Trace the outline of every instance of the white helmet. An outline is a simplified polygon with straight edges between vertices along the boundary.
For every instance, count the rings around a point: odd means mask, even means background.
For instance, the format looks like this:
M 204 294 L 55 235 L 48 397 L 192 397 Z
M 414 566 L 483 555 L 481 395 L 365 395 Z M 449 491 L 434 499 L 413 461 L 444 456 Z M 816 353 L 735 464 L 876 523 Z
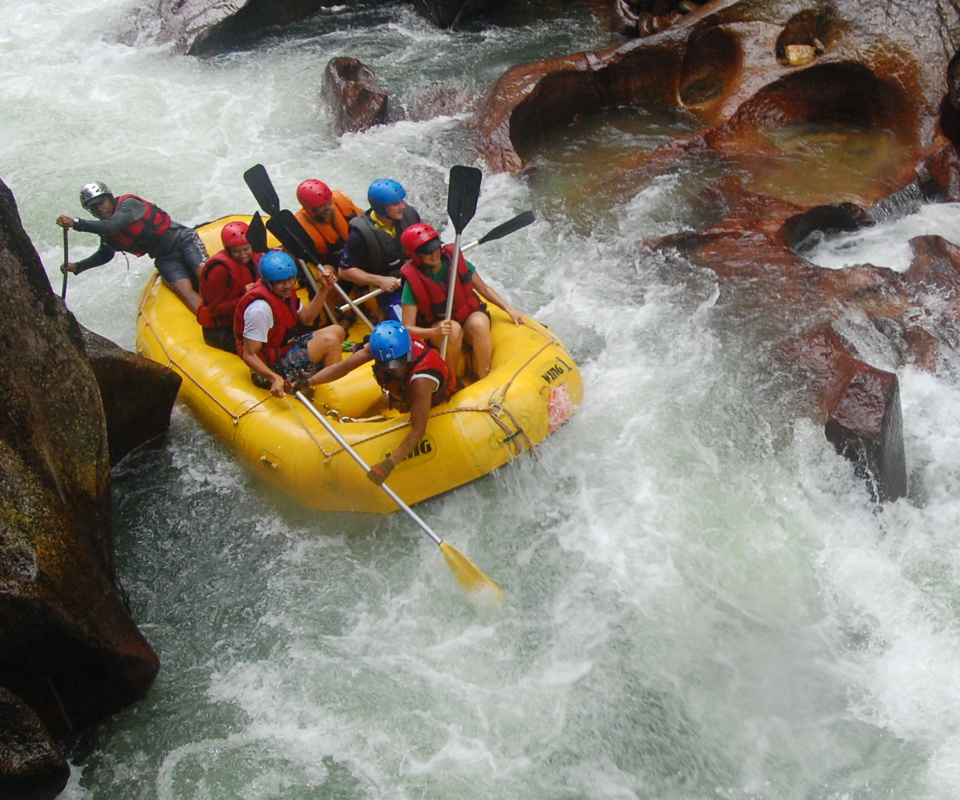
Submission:
M 109 188 L 102 182 L 96 181 L 84 185 L 80 191 L 80 201 L 83 208 L 88 210 L 92 203 L 102 197 L 107 196 L 114 197 Z

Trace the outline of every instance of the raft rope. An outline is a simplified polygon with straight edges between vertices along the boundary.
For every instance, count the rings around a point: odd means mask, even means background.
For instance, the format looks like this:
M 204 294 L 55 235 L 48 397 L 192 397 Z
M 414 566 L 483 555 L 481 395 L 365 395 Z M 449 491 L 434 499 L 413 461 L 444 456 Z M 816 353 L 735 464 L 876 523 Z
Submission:
M 210 393 L 200 381 L 192 375 L 172 356 L 162 340 L 155 331 L 149 319 L 140 312 L 146 325 L 151 331 L 168 360 L 167 367 L 172 366 L 197 387 L 217 406 L 228 416 L 232 419 L 234 425 L 239 424 L 240 419 L 253 411 L 272 397 L 272 394 L 257 402 L 239 414 L 235 414 L 220 402 L 214 395 Z
M 529 364 L 550 346 L 559 342 L 541 324 L 531 321 L 523 323 L 547 340 L 543 345 L 529 356 L 498 389 L 499 399 L 491 398 L 486 406 L 474 407 L 461 407 L 440 412 L 431 416 L 438 417 L 449 414 L 468 413 L 487 413 L 506 435 L 502 442 L 513 450 L 511 457 L 519 457 L 526 449 L 537 462 L 539 458 L 532 441 L 512 412 L 502 406 L 507 393 L 515 379 Z M 168 366 L 172 366 L 196 386 L 237 425 L 241 418 L 272 398 L 271 393 L 239 414 L 234 413 L 225 406 L 212 394 L 172 356 L 146 316 L 141 315 L 168 360 Z M 302 427 L 328 461 L 336 454 L 343 451 L 342 447 L 328 453 L 286 395 L 286 403 Z M 358 445 L 390 434 L 409 426 L 411 422 L 407 420 L 359 440 Z M 327 415 L 341 418 L 337 411 L 324 405 Z M 514 427 L 507 424 L 501 416 L 507 416 Z M 517 440 L 522 437 L 526 444 L 526 448 Z
M 524 323 L 546 340 L 543 345 L 529 356 L 498 389 L 499 399 L 492 398 L 486 406 L 468 407 L 460 407 L 432 414 L 431 418 L 452 414 L 469 413 L 487 413 L 504 434 L 503 444 L 512 449 L 511 458 L 519 457 L 525 451 L 530 452 L 535 461 L 539 461 L 539 456 L 529 435 L 522 427 L 514 414 L 502 405 L 509 389 L 516 377 L 535 359 L 551 345 L 558 344 L 557 340 L 538 323 L 534 324 Z M 409 427 L 410 423 L 409 419 L 358 440 L 354 446 L 366 443 Z M 310 430 L 305 421 L 297 412 L 293 405 L 287 398 L 287 403 L 298 420 L 328 460 L 343 450 L 342 446 L 330 454 L 326 451 Z M 346 422 L 352 418 L 341 417 L 337 411 L 324 404 L 322 410 L 329 416 L 333 416 Z M 502 417 L 508 417 L 512 428 Z M 519 441 L 521 437 L 526 443 L 526 447 Z

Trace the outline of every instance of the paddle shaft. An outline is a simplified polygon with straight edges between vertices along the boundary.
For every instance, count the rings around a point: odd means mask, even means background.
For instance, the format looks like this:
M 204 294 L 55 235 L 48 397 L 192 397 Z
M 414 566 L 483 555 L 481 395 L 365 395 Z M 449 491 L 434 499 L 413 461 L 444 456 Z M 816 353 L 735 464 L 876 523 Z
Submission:
M 63 264 L 65 265 L 69 264 L 68 237 L 68 228 L 64 227 L 62 235 L 63 243 Z M 63 273 L 61 293 L 61 299 L 65 301 L 67 289 L 69 270 L 65 269 Z
M 334 427 L 301 392 L 297 391 L 295 395 L 298 399 L 357 463 L 365 472 L 369 472 L 370 468 L 363 459 L 345 440 Z M 384 483 L 380 487 L 438 546 L 443 544 L 443 540 L 429 528 L 429 526 Z
M 461 236 L 464 229 L 475 214 L 479 197 L 482 174 L 480 170 L 474 167 L 456 165 L 451 167 L 447 209 L 455 230 L 455 240 L 449 268 L 449 278 L 446 301 L 445 320 L 451 320 L 455 296 L 454 292 L 460 253 Z M 441 357 L 445 359 L 449 336 L 444 336 L 441 345 Z
M 353 303 L 358 304 L 362 303 L 377 296 L 383 292 L 383 289 L 378 288 L 369 292 L 354 300 Z M 489 236 L 474 241 L 462 246 L 460 252 L 464 253 L 490 240 Z M 345 304 L 338 307 L 338 310 L 344 311 L 351 305 Z M 498 236 L 492 238 L 501 238 Z M 517 230 L 515 228 L 511 230 Z
M 268 229 L 279 239 L 285 248 L 292 251 L 302 260 L 316 265 L 325 274 L 329 271 L 321 262 L 315 245 L 311 237 L 304 229 L 293 213 L 288 210 L 280 210 L 267 223 Z M 338 282 L 333 285 L 338 293 L 357 314 L 360 319 L 373 330 L 373 323 L 349 296 Z

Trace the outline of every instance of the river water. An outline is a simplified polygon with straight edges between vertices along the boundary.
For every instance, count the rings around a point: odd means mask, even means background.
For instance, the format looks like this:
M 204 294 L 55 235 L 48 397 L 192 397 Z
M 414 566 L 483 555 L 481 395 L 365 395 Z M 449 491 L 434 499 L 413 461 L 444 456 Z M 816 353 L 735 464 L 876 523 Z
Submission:
M 645 110 L 545 143 L 531 178 L 486 174 L 479 209 L 465 236 L 476 236 L 529 207 L 539 214 L 535 225 L 475 251 L 473 261 L 511 302 L 555 329 L 584 370 L 585 398 L 578 415 L 530 457 L 417 509 L 430 525 L 504 589 L 506 602 L 495 610 L 470 602 L 431 541 L 404 517 L 312 514 L 259 487 L 181 406 L 162 445 L 133 454 L 113 473 L 119 569 L 136 620 L 163 661 L 148 698 L 70 744 L 69 800 L 184 800 L 329 798 L 766 800 L 878 798 L 952 800 L 960 794 L 960 557 L 955 544 L 960 520 L 960 383 L 951 349 L 938 376 L 899 368 L 910 496 L 880 511 L 813 423 L 786 414 L 782 387 L 758 357 L 758 337 L 723 311 L 713 277 L 694 271 L 682 276 L 635 256 L 634 242 L 698 224 L 689 196 L 699 176 L 683 174 L 653 178 L 625 199 L 602 194 L 605 148 L 651 147 L 690 128 L 690 122 Z M 359 200 L 374 177 L 397 177 L 427 221 L 443 224 L 448 167 L 470 161 L 470 127 L 462 116 L 399 123 L 337 139 L 316 86 L 329 57 L 351 54 L 372 66 L 402 105 L 419 92 L 447 86 L 480 91 L 512 64 L 602 45 L 612 36 L 590 14 L 565 12 L 542 24 L 522 20 L 453 35 L 437 31 L 403 8 L 319 17 L 248 52 L 207 60 L 179 57 L 144 40 L 135 48 L 119 42 L 132 8 L 115 0 L 4 2 L 0 94 L 5 116 L 0 165 L 55 288 L 60 288 L 60 213 L 78 214 L 77 190 L 93 178 L 155 200 L 187 224 L 255 209 L 241 173 L 264 162 L 288 207 L 300 179 L 317 176 Z M 133 348 L 137 297 L 152 268 L 146 259 L 118 260 L 70 280 L 66 302 L 84 326 Z M 960 242 L 956 207 L 926 208 L 855 237 L 823 244 L 810 257 L 825 266 L 902 259 L 907 238 L 922 231 Z M 857 344 L 872 364 L 894 367 L 884 343 L 866 335 Z M 93 237 L 73 234 L 71 258 L 92 252 Z

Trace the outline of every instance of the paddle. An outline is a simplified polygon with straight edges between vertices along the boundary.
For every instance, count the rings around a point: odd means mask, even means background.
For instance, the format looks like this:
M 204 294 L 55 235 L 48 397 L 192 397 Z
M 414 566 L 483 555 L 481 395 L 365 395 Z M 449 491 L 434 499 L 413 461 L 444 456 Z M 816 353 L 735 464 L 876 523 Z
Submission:
M 460 165 L 451 166 L 447 210 L 454 227 L 456 235 L 450 262 L 445 319 L 449 320 L 452 316 L 454 297 L 454 288 L 457 277 L 457 267 L 461 250 L 460 241 L 462 232 L 475 213 L 479 196 L 482 173 L 478 168 Z M 444 336 L 441 346 L 441 357 L 445 358 L 448 338 Z
M 535 219 L 534 213 L 528 210 L 497 226 L 479 239 L 461 247 L 461 254 L 489 241 L 496 240 L 531 224 Z M 359 304 L 380 294 L 384 290 L 378 288 L 356 299 L 355 302 Z M 350 306 L 344 305 L 339 307 L 339 311 L 344 311 Z
M 380 487 L 438 546 L 449 568 L 461 585 L 472 592 L 483 592 L 498 602 L 502 602 L 503 594 L 499 587 L 486 576 L 465 556 L 452 546 L 446 543 L 408 506 L 384 483 Z M 330 423 L 301 392 L 297 391 L 295 395 L 301 402 L 366 473 L 370 468 L 363 459 L 343 438 Z
M 62 239 L 63 237 L 63 264 L 65 265 L 69 264 L 68 245 L 68 228 L 63 228 Z M 61 295 L 61 299 L 65 301 L 69 271 L 65 269 L 63 273 Z
M 315 265 L 325 274 L 328 270 L 322 263 L 311 236 L 304 229 L 293 213 L 285 209 L 279 211 L 266 222 L 269 231 L 280 241 L 282 245 L 298 259 Z M 337 283 L 335 287 L 339 294 L 356 313 L 360 319 L 372 329 L 373 323 L 349 296 L 343 288 Z
M 267 214 L 273 216 L 281 209 L 279 197 L 265 168 L 262 164 L 257 164 L 242 173 L 244 180 L 262 210 Z
M 264 253 L 268 250 L 267 239 L 267 232 L 258 210 L 253 216 L 248 227 L 247 238 L 255 253 Z

